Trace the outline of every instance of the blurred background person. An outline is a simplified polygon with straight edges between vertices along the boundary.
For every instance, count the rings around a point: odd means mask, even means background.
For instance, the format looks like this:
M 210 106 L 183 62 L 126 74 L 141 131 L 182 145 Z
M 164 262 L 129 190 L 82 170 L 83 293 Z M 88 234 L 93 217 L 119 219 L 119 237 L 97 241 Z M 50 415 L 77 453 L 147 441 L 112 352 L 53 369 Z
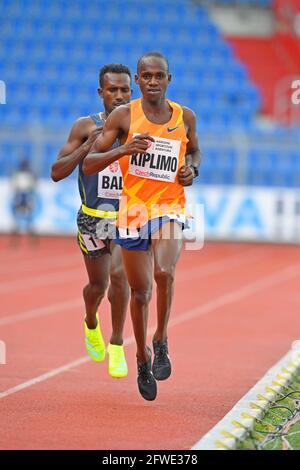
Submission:
M 36 208 L 36 200 L 37 196 L 36 191 L 36 186 L 37 180 L 36 176 L 31 168 L 29 160 L 25 158 L 20 161 L 18 166 L 11 176 L 12 202 L 12 211 L 14 219 L 14 224 L 12 232 L 14 236 L 13 244 L 15 244 L 15 235 L 26 234 L 31 235 L 35 235 L 34 224 L 34 212 Z

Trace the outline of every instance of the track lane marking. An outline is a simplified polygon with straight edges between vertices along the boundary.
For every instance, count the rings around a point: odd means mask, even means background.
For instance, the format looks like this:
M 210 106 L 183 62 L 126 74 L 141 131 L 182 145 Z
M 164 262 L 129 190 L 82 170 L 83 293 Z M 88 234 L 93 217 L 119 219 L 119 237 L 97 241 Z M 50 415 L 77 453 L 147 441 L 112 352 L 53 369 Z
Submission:
M 254 253 L 257 253 L 257 250 L 250 250 L 246 255 L 241 253 L 234 256 L 227 257 L 223 262 L 217 261 L 213 261 L 205 264 L 195 269 L 186 269 L 178 274 L 175 279 L 175 284 L 196 278 L 199 279 L 213 274 L 217 274 L 224 271 L 224 269 L 228 269 L 243 265 L 249 261 L 251 265 L 257 259 L 253 257 Z M 0 326 L 8 325 L 14 323 L 41 316 L 45 316 L 59 312 L 63 309 L 69 310 L 71 308 L 75 308 L 83 304 L 82 296 L 77 298 L 53 304 L 49 306 L 38 307 L 24 312 L 11 315 L 11 314 L 4 317 L 0 318 Z M 259 259 L 262 260 L 261 255 L 259 255 Z
M 211 312 L 218 309 L 218 308 L 235 302 L 264 289 L 287 281 L 295 277 L 300 276 L 300 269 L 299 264 L 296 264 L 283 269 L 269 276 L 265 276 L 257 281 L 245 285 L 218 298 L 199 307 L 194 308 L 170 321 L 169 327 L 172 327 L 194 318 Z M 0 393 L 0 399 L 4 398 L 42 382 L 90 361 L 89 356 L 84 356 L 62 366 L 54 369 L 46 373 L 33 378 L 27 381 Z M 134 337 L 125 338 L 124 345 L 134 344 Z M 148 331 L 148 336 L 155 332 L 156 327 L 151 327 Z

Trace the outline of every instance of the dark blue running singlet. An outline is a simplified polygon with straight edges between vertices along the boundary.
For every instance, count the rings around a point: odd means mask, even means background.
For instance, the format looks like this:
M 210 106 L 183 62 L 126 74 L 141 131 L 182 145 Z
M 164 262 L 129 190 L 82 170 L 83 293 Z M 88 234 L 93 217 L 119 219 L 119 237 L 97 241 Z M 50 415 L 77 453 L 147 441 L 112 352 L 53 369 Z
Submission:
M 122 175 L 118 161 L 114 162 L 101 172 L 90 176 L 85 176 L 82 171 L 83 160 L 79 163 L 78 183 L 82 204 L 92 209 L 96 209 L 106 211 L 118 211 L 119 207 L 119 201 L 122 190 Z M 94 114 L 90 116 L 95 123 L 97 127 L 103 127 L 104 123 L 99 114 Z M 120 144 L 117 140 L 111 148 L 115 148 Z

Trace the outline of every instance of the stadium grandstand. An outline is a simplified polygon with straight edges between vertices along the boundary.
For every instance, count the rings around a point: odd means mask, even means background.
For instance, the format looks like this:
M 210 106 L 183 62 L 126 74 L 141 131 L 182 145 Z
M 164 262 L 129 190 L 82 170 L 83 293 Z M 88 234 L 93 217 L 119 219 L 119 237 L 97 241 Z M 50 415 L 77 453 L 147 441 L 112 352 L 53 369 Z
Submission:
M 169 92 L 170 98 L 194 109 L 197 113 L 201 145 L 204 156 L 199 182 L 206 185 L 237 185 L 272 187 L 300 187 L 299 128 L 299 107 L 291 103 L 291 84 L 300 74 L 300 3 L 296 0 L 197 0 L 160 1 L 114 0 L 107 2 L 100 0 L 75 0 L 71 2 L 59 0 L 2 0 L 0 7 L 1 36 L 0 49 L 0 78 L 6 85 L 6 106 L 0 106 L 1 127 L 0 132 L 0 177 L 8 177 L 22 155 L 30 156 L 35 171 L 42 178 L 48 178 L 51 165 L 71 125 L 79 116 L 97 112 L 99 105 L 97 93 L 99 68 L 105 63 L 116 62 L 127 64 L 134 73 L 138 57 L 147 50 L 159 50 L 168 56 L 173 77 Z M 135 87 L 133 97 L 139 96 Z

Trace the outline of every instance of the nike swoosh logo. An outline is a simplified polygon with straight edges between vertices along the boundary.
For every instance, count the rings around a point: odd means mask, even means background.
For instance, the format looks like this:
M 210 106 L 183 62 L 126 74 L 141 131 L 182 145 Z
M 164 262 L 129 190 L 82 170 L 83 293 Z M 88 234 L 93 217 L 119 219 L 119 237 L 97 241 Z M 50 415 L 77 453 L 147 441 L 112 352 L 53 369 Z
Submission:
M 167 126 L 167 130 L 169 133 L 174 131 L 175 130 L 181 126 L 177 126 L 172 128 L 168 127 Z

